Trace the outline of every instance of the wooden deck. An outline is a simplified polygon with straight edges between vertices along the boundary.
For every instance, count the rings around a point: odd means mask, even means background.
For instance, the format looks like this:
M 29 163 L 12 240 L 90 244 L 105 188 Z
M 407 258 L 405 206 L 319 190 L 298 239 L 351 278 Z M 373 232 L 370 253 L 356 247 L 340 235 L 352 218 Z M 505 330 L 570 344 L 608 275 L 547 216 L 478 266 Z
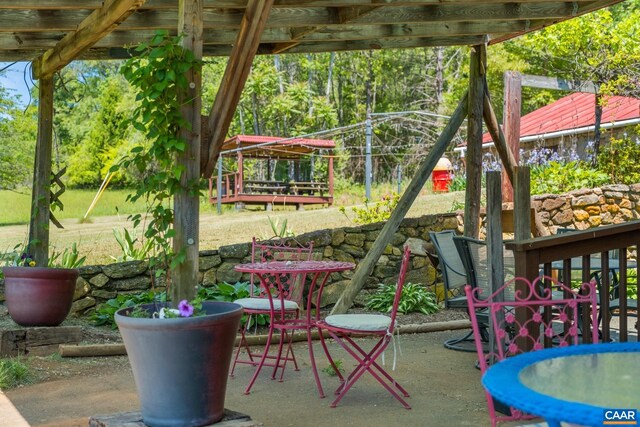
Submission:
M 305 205 L 333 205 L 333 195 L 327 183 L 315 181 L 310 182 L 296 181 L 287 182 L 283 181 L 255 180 L 241 180 L 238 173 L 224 175 L 222 180 L 221 203 L 225 204 L 256 205 L 264 205 L 266 209 L 270 209 L 273 205 L 294 205 L 301 209 Z M 209 187 L 209 202 L 215 205 L 218 201 L 217 186 L 217 178 L 210 178 Z

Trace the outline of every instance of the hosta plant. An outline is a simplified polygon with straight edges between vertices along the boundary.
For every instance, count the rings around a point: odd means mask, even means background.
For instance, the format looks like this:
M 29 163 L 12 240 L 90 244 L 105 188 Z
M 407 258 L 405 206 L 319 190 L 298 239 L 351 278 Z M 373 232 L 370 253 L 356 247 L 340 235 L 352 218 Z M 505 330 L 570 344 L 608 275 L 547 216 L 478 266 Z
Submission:
M 420 312 L 424 314 L 432 314 L 439 310 L 435 294 L 429 291 L 421 284 L 406 283 L 404 286 L 398 308 L 398 312 L 404 314 L 415 312 Z M 367 302 L 366 308 L 373 311 L 386 312 L 391 311 L 396 290 L 396 284 L 380 284 L 376 293 L 371 296 Z

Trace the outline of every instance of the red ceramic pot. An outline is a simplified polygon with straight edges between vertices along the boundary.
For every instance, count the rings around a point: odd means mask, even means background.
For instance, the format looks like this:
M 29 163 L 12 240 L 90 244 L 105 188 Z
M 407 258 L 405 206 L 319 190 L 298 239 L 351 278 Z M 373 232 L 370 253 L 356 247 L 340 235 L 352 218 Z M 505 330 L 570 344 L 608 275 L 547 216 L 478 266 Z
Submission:
M 7 308 L 12 319 L 18 324 L 24 326 L 56 326 L 63 322 L 70 310 L 73 300 L 78 273 L 78 269 L 73 269 L 38 267 L 4 267 L 3 271 L 5 279 L 5 295 Z

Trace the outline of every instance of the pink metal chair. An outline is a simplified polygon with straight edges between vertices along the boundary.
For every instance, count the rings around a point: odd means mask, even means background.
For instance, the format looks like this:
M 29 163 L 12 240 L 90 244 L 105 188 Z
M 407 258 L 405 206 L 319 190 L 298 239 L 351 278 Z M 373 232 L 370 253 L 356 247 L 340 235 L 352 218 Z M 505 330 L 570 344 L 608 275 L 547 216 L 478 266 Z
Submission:
M 331 365 L 339 377 L 342 383 L 335 392 L 337 396 L 330 406 L 335 407 L 344 396 L 364 373 L 368 372 L 407 409 L 411 409 L 410 405 L 400 396 L 409 397 L 408 392 L 392 378 L 390 374 L 379 365 L 377 361 L 393 338 L 393 334 L 396 329 L 396 316 L 410 257 L 410 250 L 406 246 L 403 256 L 392 309 L 389 316 L 373 314 L 353 314 L 331 315 L 317 323 L 320 333 L 321 343 Z M 324 330 L 357 361 L 358 365 L 345 379 L 335 364 L 326 345 L 323 334 Z M 381 338 L 369 351 L 364 350 L 352 337 L 377 336 Z
M 468 299 L 473 330 L 481 372 L 483 376 L 491 363 L 497 363 L 506 358 L 527 351 L 542 349 L 546 347 L 576 345 L 581 341 L 598 343 L 597 296 L 594 283 L 585 283 L 576 291 L 546 276 L 541 276 L 531 282 L 524 278 L 516 278 L 506 283 L 490 295 L 482 295 L 482 289 L 466 285 L 465 290 Z M 485 391 L 492 427 L 501 421 L 522 420 L 536 418 L 509 407 L 494 399 L 489 393 Z M 488 313 L 490 334 L 493 338 L 486 352 L 487 344 L 482 342 L 481 326 L 478 320 L 478 311 Z M 557 295 L 557 291 L 562 292 L 563 299 L 554 299 L 552 295 Z M 496 410 L 507 415 L 497 415 Z
M 285 274 L 269 277 L 268 287 L 271 297 L 266 292 L 264 287 L 251 275 L 251 296 L 233 301 L 243 306 L 245 312 L 248 316 L 247 320 L 240 330 L 241 337 L 237 347 L 230 374 L 233 377 L 237 363 L 249 364 L 257 368 L 245 391 L 245 395 L 249 393 L 263 366 L 273 367 L 272 380 L 276 377 L 278 369 L 281 369 L 279 381 L 282 380 L 287 361 L 293 361 L 296 372 L 299 370 L 291 344 L 291 336 L 285 329 L 280 329 L 279 352 L 271 356 L 268 351 L 274 329 L 275 318 L 279 316 L 289 316 L 299 319 L 305 281 L 304 275 L 295 275 Z M 313 242 L 301 245 L 294 241 L 277 240 L 257 241 L 254 236 L 252 243 L 252 263 L 261 263 L 273 261 L 306 261 L 311 260 L 313 248 Z M 251 326 L 251 316 L 264 315 L 270 316 L 267 346 L 260 352 L 252 350 L 246 338 L 247 329 Z M 287 341 L 287 353 L 282 357 L 282 347 Z M 243 348 L 247 358 L 241 358 Z

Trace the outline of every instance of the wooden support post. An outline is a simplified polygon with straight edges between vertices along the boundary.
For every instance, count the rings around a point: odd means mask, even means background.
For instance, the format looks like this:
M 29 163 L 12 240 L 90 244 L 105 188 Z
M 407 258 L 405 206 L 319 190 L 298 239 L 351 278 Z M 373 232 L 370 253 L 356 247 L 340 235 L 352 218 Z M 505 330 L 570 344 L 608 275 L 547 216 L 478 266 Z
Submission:
M 31 214 L 30 218 L 28 250 L 38 266 L 46 267 L 48 263 L 50 204 L 50 188 L 51 182 L 53 102 L 54 91 L 53 76 L 46 76 L 39 80 L 38 128 L 33 180 Z
M 334 162 L 333 153 L 330 153 L 330 155 L 328 161 L 328 188 L 329 196 L 333 198 L 334 186 Z
M 486 219 L 487 230 L 488 260 L 490 287 L 491 291 L 493 292 L 504 283 L 504 268 L 502 230 L 502 205 L 501 182 L 501 173 L 496 171 L 486 173 L 487 211 Z
M 363 287 L 375 264 L 392 238 L 395 232 L 436 165 L 460 127 L 467 114 L 467 94 L 466 92 L 429 154 L 420 165 L 399 201 L 397 205 L 364 259 L 359 263 L 349 284 L 345 289 L 333 309 L 331 314 L 343 314 L 350 308 L 357 295 Z
M 530 170 L 529 167 L 523 166 L 516 168 L 514 199 L 514 216 L 515 230 L 514 237 L 516 241 L 525 240 L 530 239 L 531 225 Z M 516 260 L 516 267 L 515 269 L 516 277 L 526 277 L 531 283 L 538 277 L 540 261 L 539 258 L 539 253 L 535 251 L 529 251 L 526 254 L 515 252 Z M 527 351 L 532 350 L 532 342 L 539 336 L 539 331 L 530 324 L 529 329 L 529 336 L 534 339 L 524 338 L 526 339 L 517 338 L 519 347 Z M 515 314 L 519 324 L 524 324 L 531 314 L 528 310 L 517 308 Z M 528 286 L 524 283 L 518 282 L 515 286 L 515 290 L 521 294 L 524 299 L 528 297 L 530 290 Z
M 489 289 L 492 294 L 496 292 L 504 283 L 504 256 L 502 236 L 502 212 L 501 173 L 496 171 L 486 172 L 486 181 L 487 213 L 486 217 L 487 239 L 487 257 L 489 277 Z M 495 354 L 495 350 L 496 342 L 499 347 L 504 345 L 504 338 L 494 336 L 494 329 L 492 323 L 494 321 L 493 316 L 489 316 L 490 327 L 489 330 L 489 348 L 490 354 Z M 497 312 L 495 320 L 500 323 L 504 321 L 503 312 Z M 497 294 L 493 301 L 504 301 L 503 294 Z
M 522 90 L 521 75 L 519 72 L 511 71 L 504 72 L 504 108 L 503 121 L 504 133 L 507 147 L 514 157 L 516 166 L 519 160 L 521 109 Z M 503 200 L 506 202 L 514 201 L 514 194 L 512 185 L 513 181 L 507 181 L 506 177 L 503 177 L 502 186 Z
M 181 188 L 174 197 L 174 224 L 175 236 L 173 240 L 173 247 L 175 254 L 184 251 L 184 261 L 177 265 L 172 272 L 173 286 L 171 290 L 171 299 L 176 303 L 184 299 L 190 300 L 196 295 L 196 286 L 198 282 L 199 234 L 199 194 L 188 188 L 199 181 L 200 176 L 201 120 L 201 67 L 195 67 L 185 73 L 185 77 L 189 83 L 189 87 L 181 94 L 182 114 L 187 123 L 190 123 L 190 129 L 186 127 L 180 129 L 180 138 L 186 142 L 185 151 L 177 158 L 177 162 L 185 168 L 180 180 Z M 184 34 L 181 46 L 192 51 L 197 59 L 202 59 L 203 0 L 179 0 L 178 33 Z
M 531 208 L 530 185 L 530 170 L 528 166 L 516 167 L 515 185 L 514 216 L 515 231 L 514 236 L 515 240 L 525 240 L 530 238 L 531 230 Z M 535 276 L 531 277 L 526 277 L 530 280 L 534 280 Z
M 261 36 L 266 24 L 274 0 L 248 0 L 237 37 L 227 64 L 222 80 L 209 116 L 207 127 L 211 135 L 210 139 L 202 144 L 201 159 L 202 174 L 206 177 L 211 176 L 218 156 L 227 133 L 251 68 L 252 63 L 260 43 Z
M 517 166 L 517 162 L 515 156 L 508 147 L 506 141 L 505 136 L 499 124 L 491 103 L 490 97 L 485 93 L 484 101 L 483 116 L 488 130 L 495 144 L 495 148 L 499 155 L 503 165 L 503 171 L 507 175 L 502 177 L 502 188 L 504 191 L 504 182 L 507 178 L 513 184 L 515 177 L 515 169 Z
M 469 87 L 468 104 L 467 137 L 466 170 L 467 181 L 466 186 L 465 201 L 464 236 L 477 238 L 480 230 L 480 211 L 482 168 L 482 136 L 483 130 L 482 126 L 484 97 L 484 79 L 486 59 L 486 45 L 477 45 L 471 47 L 470 56 Z

